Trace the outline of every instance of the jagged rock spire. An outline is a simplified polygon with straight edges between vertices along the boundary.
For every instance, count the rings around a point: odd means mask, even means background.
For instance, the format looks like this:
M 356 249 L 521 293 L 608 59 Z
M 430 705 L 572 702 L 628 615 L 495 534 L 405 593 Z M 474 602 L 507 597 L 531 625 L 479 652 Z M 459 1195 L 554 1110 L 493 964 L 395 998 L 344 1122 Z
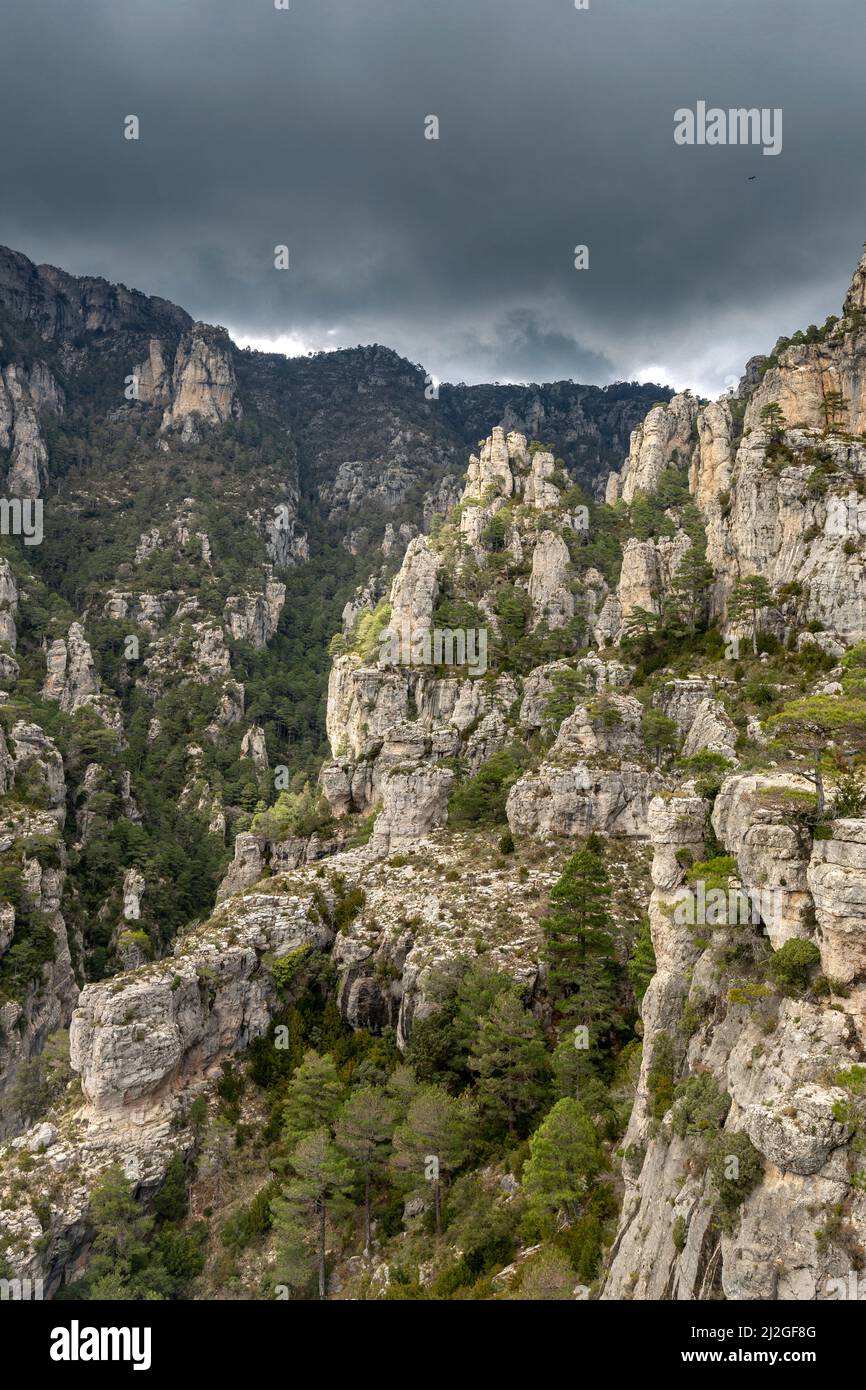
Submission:
M 866 311 L 866 244 L 864 244 L 864 252 L 855 271 L 852 281 L 844 302 L 843 312 L 846 316 L 856 312 Z

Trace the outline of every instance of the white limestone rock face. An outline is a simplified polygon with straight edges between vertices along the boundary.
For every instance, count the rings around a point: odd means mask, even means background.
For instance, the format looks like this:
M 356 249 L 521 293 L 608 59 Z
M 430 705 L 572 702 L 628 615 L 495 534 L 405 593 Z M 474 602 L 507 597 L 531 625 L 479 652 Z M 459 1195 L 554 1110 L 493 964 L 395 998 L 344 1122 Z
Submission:
M 5 643 L 11 652 L 15 652 L 17 645 L 16 617 L 19 598 L 16 582 L 9 561 L 0 556 L 0 643 Z
M 394 769 L 432 766 L 447 758 L 462 756 L 471 772 L 509 740 L 510 723 L 508 715 L 517 698 L 517 688 L 511 675 L 480 679 L 465 674 L 435 678 L 427 668 L 363 666 L 352 653 L 334 658 L 329 679 L 326 724 L 333 760 L 322 768 L 321 784 L 334 816 L 341 817 L 354 810 L 366 814 L 380 801 L 383 781 Z
M 724 929 L 718 947 L 678 921 L 674 906 L 684 892 L 682 847 L 700 859 L 704 806 L 699 797 L 656 800 L 648 817 L 655 846 L 650 920 L 658 968 L 643 1002 L 644 1054 L 636 1101 L 623 1146 L 626 1194 L 601 1296 L 605 1299 L 701 1299 L 814 1300 L 836 1297 L 834 1280 L 847 1281 L 851 1246 L 866 1237 L 866 1199 L 850 1180 L 860 1163 L 847 1110 L 846 1074 L 866 1057 L 866 1016 L 861 985 L 866 957 L 859 946 L 866 924 L 864 894 L 866 821 L 836 821 L 831 839 L 815 841 L 790 818 L 791 795 L 808 787 L 803 778 L 733 773 L 722 787 L 713 812 L 713 831 L 735 859 L 743 888 L 774 898 L 778 909 L 756 924 Z M 667 1044 L 674 1086 L 689 1077 L 709 1074 L 728 1105 L 721 1132 L 746 1134 L 758 1152 L 763 1173 L 726 1225 L 713 1218 L 716 1196 L 701 1137 L 673 1133 L 671 1113 L 653 1118 L 650 1068 Z M 735 948 L 740 961 L 755 960 L 754 984 L 768 979 L 759 962 L 793 936 L 812 938 L 821 951 L 821 969 L 847 987 L 842 995 L 782 997 L 742 991 L 742 966 L 724 965 L 724 948 Z M 837 1211 L 845 1210 L 846 1234 L 841 1240 L 827 1234 Z M 692 1016 L 684 1026 L 686 1003 Z
M 526 465 L 527 456 L 525 436 L 512 432 L 506 437 L 504 430 L 497 426 L 482 444 L 479 456 L 471 455 L 469 463 L 466 483 L 461 500 L 482 499 L 489 493 L 506 498 L 511 497 L 515 490 L 514 470 Z
M 698 412 L 696 419 L 698 441 L 690 470 L 690 488 L 696 503 L 704 513 L 721 509 L 721 497 L 730 490 L 734 465 L 735 446 L 733 440 L 733 421 L 729 402 L 725 398 L 709 403 Z
M 765 431 L 756 430 L 740 444 L 728 509 L 708 515 L 708 558 L 717 573 L 714 603 L 715 611 L 724 617 L 728 595 L 737 577 L 760 573 L 774 589 L 796 582 L 802 589 L 800 598 L 786 609 L 803 627 L 810 622 L 846 643 L 860 640 L 866 630 L 866 611 L 863 600 L 864 565 L 863 546 L 866 516 L 851 482 L 866 475 L 866 448 L 862 444 L 828 439 L 803 431 L 788 431 L 784 438 L 795 459 L 776 474 L 766 466 L 765 454 L 770 441 Z M 818 448 L 829 455 L 840 476 L 829 493 L 816 492 L 809 483 L 815 463 L 802 455 L 808 449 Z M 784 618 L 769 609 L 762 619 L 764 627 L 784 636 Z
M 439 560 L 426 536 L 417 536 L 409 543 L 402 565 L 392 584 L 390 596 L 391 614 L 388 629 L 399 635 L 402 641 L 417 642 L 431 628 L 433 612 L 439 593 L 438 578 Z
M 716 800 L 711 822 L 719 839 L 736 858 L 743 888 L 753 893 L 773 949 L 777 950 L 791 937 L 807 937 L 811 932 L 812 901 L 807 880 L 810 846 L 809 837 L 786 819 L 786 794 L 811 794 L 812 788 L 805 779 L 789 775 L 734 774 L 725 781 Z
M 134 867 L 126 871 L 123 884 L 123 917 L 127 922 L 141 920 L 141 903 L 145 890 L 146 885 L 144 876 Z
M 241 742 L 240 757 L 252 761 L 257 771 L 261 773 L 267 772 L 269 763 L 264 730 L 259 726 L 253 725 L 246 731 Z
M 241 892 L 257 883 L 263 877 L 265 866 L 264 852 L 266 842 L 264 837 L 250 832 L 241 832 L 236 836 L 234 848 L 234 857 L 217 891 L 217 902 Z
M 14 780 L 20 783 L 26 780 L 30 787 L 38 787 L 44 804 L 48 812 L 57 825 L 62 826 L 65 819 L 66 784 L 62 757 L 55 743 L 40 726 L 24 721 L 16 721 L 12 728 L 10 738 L 10 751 L 14 764 Z
M 285 601 L 286 585 L 270 577 L 266 582 L 262 593 L 231 596 L 226 600 L 224 615 L 226 624 L 233 639 L 249 643 L 258 650 L 263 649 L 276 633 Z
M 267 876 L 277 877 L 336 854 L 345 849 L 347 836 L 338 834 L 325 839 L 316 834 L 304 837 L 289 836 L 281 840 L 272 840 L 262 834 L 243 832 L 235 837 L 234 856 L 217 891 L 216 902 L 221 902 L 254 886 Z
M 642 424 L 631 434 L 630 451 L 622 472 L 621 495 L 624 501 L 630 504 L 638 492 L 649 493 L 654 491 L 664 469 L 673 463 L 683 467 L 689 462 L 694 444 L 694 433 L 698 409 L 697 402 L 689 395 L 681 394 L 673 397 L 668 404 L 653 407 Z
M 671 719 L 676 723 L 679 734 L 685 739 L 693 725 L 698 711 L 704 701 L 713 697 L 714 687 L 710 681 L 702 677 L 669 680 L 654 697 L 653 703 L 666 717 Z
M 626 765 L 618 769 L 602 769 L 579 764 L 564 769 L 543 763 L 538 771 L 522 777 L 510 790 L 506 805 L 509 827 L 515 835 L 531 835 L 543 838 L 559 836 L 584 836 L 595 830 L 612 836 L 641 837 L 646 836 L 646 814 L 655 779 L 642 768 Z
M 134 392 L 133 398 L 147 405 L 168 405 L 171 394 L 171 371 L 165 355 L 165 345 L 160 339 L 153 337 L 149 341 L 147 358 L 133 369 L 131 386 Z
M 510 790 L 505 808 L 512 833 L 542 836 L 583 835 L 595 830 L 615 836 L 646 836 L 648 804 L 661 779 L 641 765 L 645 756 L 641 728 L 642 706 L 635 698 L 604 689 L 594 702 L 577 704 L 574 712 L 563 721 L 551 749 L 539 767 L 520 778 Z
M 600 692 L 606 688 L 620 692 L 630 684 L 632 670 L 617 660 L 605 662 L 593 654 L 575 662 L 562 660 L 537 667 L 526 676 L 523 683 L 523 694 L 519 714 L 519 726 L 524 735 L 537 731 L 549 724 L 548 703 L 562 681 L 575 673 L 579 690 Z
M 430 767 L 405 771 L 394 771 L 387 775 L 381 785 L 382 810 L 375 824 L 371 844 L 372 853 L 383 855 L 400 851 L 447 822 L 448 797 L 454 781 L 454 773 L 449 769 Z
M 846 986 L 856 986 L 855 994 L 859 1001 L 866 978 L 866 820 L 840 819 L 833 823 L 833 839 L 815 840 L 807 870 L 808 886 L 813 898 L 818 928 L 816 941 L 821 953 L 822 970 L 829 978 Z
M 252 895 L 234 900 L 231 913 L 180 940 L 174 956 L 122 976 L 119 989 L 113 981 L 84 987 L 73 1019 L 70 1037 L 71 1064 L 80 1077 L 84 1098 L 92 1111 L 112 1113 L 125 1128 L 167 1101 L 172 1090 L 198 1076 L 211 1074 L 223 1059 L 240 1050 L 266 1030 L 278 1000 L 269 970 L 262 968 L 262 958 L 267 952 L 277 958 L 305 944 L 320 948 L 331 940 L 326 929 L 307 912 L 308 904 L 296 899 Z
M 533 626 L 543 622 L 553 629 L 562 628 L 574 616 L 575 602 L 571 587 L 570 560 L 568 549 L 562 538 L 552 531 L 543 531 L 539 537 L 533 553 L 532 568 L 529 583 L 529 594 L 532 605 Z
M 53 937 L 53 958 L 44 961 L 39 978 L 24 989 L 0 996 L 0 1140 L 19 1131 L 25 1118 L 16 1111 L 15 1088 L 22 1068 L 39 1055 L 51 1034 L 68 1026 L 78 995 L 65 919 L 61 910 L 66 870 L 66 851 L 60 834 L 65 818 L 66 787 L 62 759 L 57 747 L 39 726 L 17 720 L 8 737 L 0 736 L 0 789 L 4 795 L 16 787 L 25 799 L 6 802 L 0 809 L 0 846 L 21 866 L 23 886 L 34 910 L 42 915 Z M 11 902 L 0 902 L 0 961 L 16 943 L 17 909 Z M 33 854 L 33 842 L 55 845 L 51 867 L 43 865 Z
M 561 493 L 554 483 L 550 481 L 555 471 L 555 460 L 552 453 L 536 450 L 532 456 L 529 475 L 525 480 L 523 498 L 525 504 L 539 511 L 557 510 L 561 504 Z
M 779 1170 L 804 1176 L 815 1173 L 825 1166 L 834 1151 L 849 1141 L 852 1134 L 851 1127 L 834 1119 L 834 1108 L 845 1104 L 846 1092 L 838 1087 L 822 1087 L 812 1082 L 782 1095 L 777 1101 L 767 1104 L 753 1104 L 744 1110 L 741 1119 L 742 1127 L 765 1157 Z
M 47 367 L 37 360 L 28 372 L 23 366 L 13 363 L 0 370 L 0 450 L 9 451 L 9 466 L 4 489 L 10 497 L 38 498 L 48 482 L 48 451 L 40 428 L 39 413 L 46 410 L 59 415 L 64 409 L 63 392 Z
M 840 391 L 847 405 L 840 418 L 842 426 L 852 434 L 862 433 L 866 424 L 866 390 L 862 378 L 862 362 L 866 346 L 866 330 L 860 320 L 844 315 L 823 341 L 807 344 L 793 344 L 780 353 L 777 365 L 769 369 L 750 398 L 745 417 L 745 427 L 759 427 L 762 407 L 772 402 L 780 406 L 786 427 L 802 424 L 815 429 L 823 429 L 826 423 L 824 403 L 827 392 Z M 852 286 L 854 297 L 859 292 Z
M 119 731 L 122 726 L 120 713 L 113 698 L 103 693 L 90 646 L 79 623 L 73 623 L 70 627 L 66 639 L 57 639 L 49 645 L 46 655 L 46 677 L 42 692 L 43 699 L 57 702 L 64 713 L 73 714 L 85 707 L 92 709 L 105 723 Z
M 724 619 L 731 590 L 736 580 L 755 573 L 764 576 L 773 590 L 796 584 L 800 590 L 762 616 L 762 626 L 783 639 L 790 626 L 820 628 L 831 639 L 847 645 L 866 637 L 866 605 L 863 598 L 866 567 L 866 505 L 859 495 L 866 472 L 866 449 L 860 437 L 866 423 L 866 328 L 859 305 L 862 297 L 862 261 L 854 276 L 840 320 L 816 342 L 790 345 L 777 351 L 777 365 L 751 372 L 746 389 L 748 400 L 741 436 L 738 441 L 729 402 L 722 400 L 701 408 L 695 420 L 697 443 L 691 460 L 690 489 L 707 522 L 707 556 L 717 575 L 712 594 L 713 614 Z M 838 390 L 846 402 L 833 433 L 826 432 L 826 396 Z M 784 426 L 780 441 L 775 441 L 760 413 L 769 404 L 779 405 Z M 816 458 L 826 471 L 824 484 L 815 486 Z
M 691 547 L 692 542 L 686 533 L 680 530 L 673 537 L 642 541 L 633 537 L 626 541 L 616 599 L 616 609 L 602 610 L 607 639 L 615 642 L 619 640 L 627 619 L 636 608 L 640 607 L 651 613 L 660 613 L 663 600 L 683 556 Z
M 199 425 L 215 426 L 242 416 L 229 339 L 225 330 L 197 322 L 183 337 L 177 351 L 172 375 L 170 403 L 164 414 L 161 428 L 163 432 L 180 429 L 183 442 L 194 443 L 200 438 Z
M 298 529 L 296 510 L 298 498 L 294 497 L 276 505 L 270 513 L 256 513 L 252 519 L 265 536 L 268 559 L 278 569 L 290 569 L 309 559 L 309 547 L 307 535 Z
M 719 701 L 710 697 L 703 700 L 698 706 L 683 744 L 682 753 L 687 758 L 703 751 L 718 753 L 732 762 L 736 761 L 735 747 L 738 736 L 738 732 L 732 721 Z
M 146 694 L 157 700 L 171 683 L 189 683 L 222 686 L 225 704 L 221 705 L 221 712 L 228 721 L 234 722 L 243 712 L 243 687 L 230 679 L 231 659 L 223 627 L 212 619 L 191 621 L 182 604 L 175 614 L 175 625 L 155 641 L 143 663 L 145 675 L 140 682 Z M 193 649 L 189 655 L 182 655 L 189 638 Z

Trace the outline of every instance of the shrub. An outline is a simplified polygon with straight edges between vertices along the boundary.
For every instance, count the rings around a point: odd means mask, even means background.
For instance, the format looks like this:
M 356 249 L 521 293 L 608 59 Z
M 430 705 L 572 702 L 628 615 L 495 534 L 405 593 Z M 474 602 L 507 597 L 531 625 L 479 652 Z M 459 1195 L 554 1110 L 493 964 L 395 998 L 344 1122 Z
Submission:
M 857 818 L 861 817 L 866 807 L 866 785 L 861 778 L 852 773 L 844 773 L 839 778 L 831 806 L 828 813 L 830 820 L 844 817 Z
M 276 987 L 281 990 L 287 989 L 296 978 L 312 948 L 308 943 L 274 960 L 271 968 L 271 973 Z
M 281 791 L 274 806 L 255 815 L 251 827 L 252 832 L 263 835 L 272 841 L 280 841 L 292 836 L 306 837 L 313 834 L 330 820 L 330 807 L 320 791 L 312 789 L 308 781 L 299 794 L 285 790 Z
M 457 785 L 449 801 L 449 824 L 455 827 L 474 825 L 493 825 L 506 823 L 505 807 L 509 789 L 519 778 L 526 764 L 526 751 L 519 745 L 511 744 L 488 759 L 474 776 Z
M 721 754 L 706 749 L 694 755 L 677 759 L 676 766 L 682 769 L 695 780 L 696 789 L 701 796 L 712 800 L 718 793 L 728 769 L 734 765 Z
M 663 1031 L 658 1033 L 654 1041 L 651 1061 L 647 1077 L 647 1086 L 651 1102 L 650 1109 L 653 1118 L 660 1120 L 671 1106 L 674 1096 L 674 1057 L 673 1046 L 669 1035 Z
M 718 1194 L 718 1201 L 724 1214 L 729 1219 L 763 1177 L 764 1168 L 762 1156 L 745 1132 L 722 1131 L 711 1143 L 709 1154 L 709 1169 Z
M 784 990 L 801 991 L 807 987 L 811 971 L 820 961 L 820 953 L 816 945 L 811 941 L 798 938 L 792 938 L 773 954 L 768 963 L 768 971 L 774 982 Z
M 711 1072 L 703 1072 L 688 1078 L 676 1088 L 676 1098 L 673 1110 L 673 1130 L 682 1139 L 688 1134 L 700 1134 L 709 1130 L 718 1131 L 724 1123 L 731 1105 L 731 1097 L 720 1089 Z

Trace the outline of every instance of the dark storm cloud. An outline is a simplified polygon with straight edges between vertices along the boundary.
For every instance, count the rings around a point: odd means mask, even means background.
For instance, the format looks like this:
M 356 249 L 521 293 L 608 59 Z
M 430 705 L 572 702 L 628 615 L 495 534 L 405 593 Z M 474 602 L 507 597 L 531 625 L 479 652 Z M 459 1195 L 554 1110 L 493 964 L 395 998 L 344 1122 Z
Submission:
M 572 0 L 293 0 L 284 12 L 268 0 L 4 0 L 0 57 L 3 170 L 0 241 L 79 273 L 97 273 L 173 299 L 200 317 L 225 323 L 242 336 L 320 346 L 386 341 L 444 379 L 586 379 L 658 375 L 713 391 L 776 336 L 837 309 L 865 234 L 863 0 L 590 0 L 589 11 L 576 11 Z M 673 111 L 701 100 L 720 107 L 782 107 L 785 145 L 778 158 L 763 157 L 759 148 L 677 147 Z M 290 245 L 291 270 L 273 270 L 273 247 Z M 123 117 L 140 116 L 141 141 L 123 140 Z M 590 246 L 590 270 L 573 269 L 574 245 Z M 424 117 L 440 118 L 440 140 L 424 140 Z

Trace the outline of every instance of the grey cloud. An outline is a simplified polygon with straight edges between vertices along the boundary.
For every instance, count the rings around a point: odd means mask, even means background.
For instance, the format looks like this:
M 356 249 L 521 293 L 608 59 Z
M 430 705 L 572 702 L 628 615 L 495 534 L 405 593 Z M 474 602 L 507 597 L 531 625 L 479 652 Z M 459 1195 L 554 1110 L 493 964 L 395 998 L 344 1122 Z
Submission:
M 158 0 L 120 5 L 111 0 L 5 0 L 0 70 L 0 109 L 5 133 L 0 241 L 77 272 L 97 273 L 173 299 L 196 315 L 262 338 L 289 333 L 315 345 L 387 341 L 444 379 L 582 377 L 601 382 L 658 363 L 673 379 L 712 389 L 779 334 L 837 309 L 866 232 L 863 168 L 862 0 L 718 0 L 593 0 L 585 13 L 563 0 L 297 0 L 284 13 L 262 0 Z M 673 144 L 673 111 L 702 99 L 716 105 L 782 107 L 785 148 L 774 160 L 751 148 L 687 148 Z M 571 262 L 576 242 L 590 245 L 591 269 L 577 273 Z M 122 140 L 123 116 L 141 116 L 141 142 Z M 433 112 L 442 122 L 439 142 L 423 140 L 423 118 Z M 292 270 L 273 270 L 273 246 L 290 245 Z

